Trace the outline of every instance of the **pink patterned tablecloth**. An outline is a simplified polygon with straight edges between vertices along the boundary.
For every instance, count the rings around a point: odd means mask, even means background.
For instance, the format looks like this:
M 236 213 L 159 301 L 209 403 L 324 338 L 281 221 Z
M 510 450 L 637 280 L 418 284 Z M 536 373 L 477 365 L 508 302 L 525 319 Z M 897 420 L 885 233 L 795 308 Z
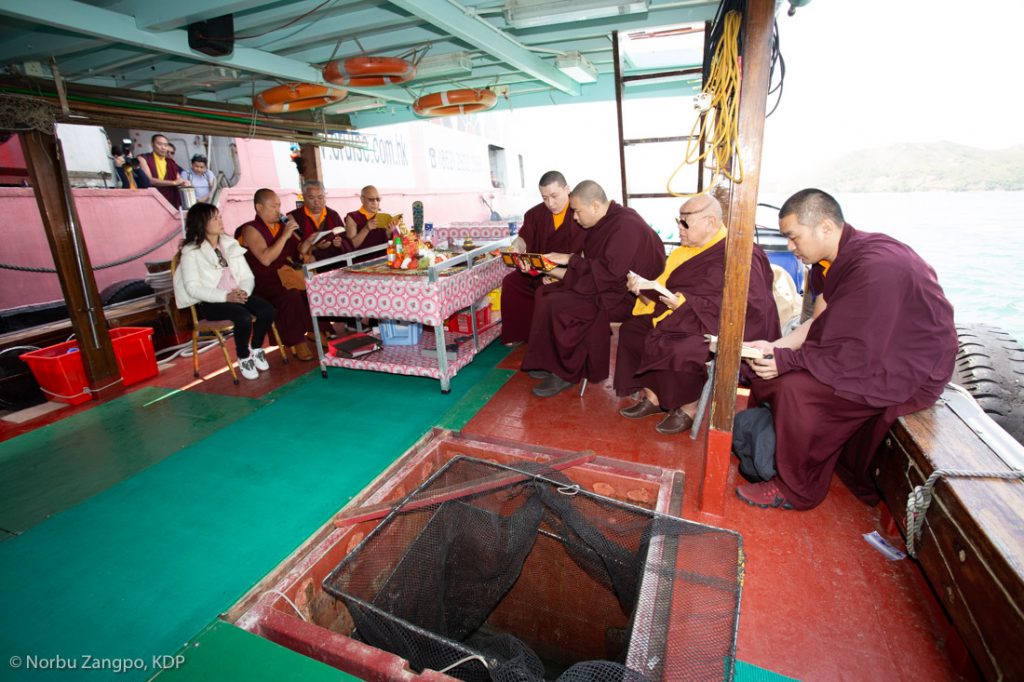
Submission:
M 508 222 L 503 223 L 488 223 L 452 224 L 434 227 L 434 242 L 438 244 L 445 242 L 461 243 L 468 236 L 475 240 L 493 240 L 502 239 L 509 236 Z
M 491 257 L 469 269 L 439 278 L 437 282 L 429 282 L 426 273 L 421 277 L 387 275 L 353 274 L 341 269 L 317 274 L 306 283 L 311 312 L 316 316 L 363 317 L 417 322 L 430 326 L 438 325 L 457 311 L 469 307 L 489 292 L 499 287 L 508 270 L 500 259 Z

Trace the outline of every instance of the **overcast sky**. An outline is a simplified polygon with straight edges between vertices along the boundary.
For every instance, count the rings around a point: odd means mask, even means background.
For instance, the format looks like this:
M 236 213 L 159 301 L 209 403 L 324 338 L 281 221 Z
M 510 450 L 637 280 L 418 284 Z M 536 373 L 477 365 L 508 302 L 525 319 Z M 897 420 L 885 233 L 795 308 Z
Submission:
M 766 123 L 762 187 L 789 187 L 794 173 L 804 173 L 852 151 L 902 142 L 956 142 L 975 147 L 1002 148 L 1024 144 L 1024 92 L 1022 88 L 1024 0 L 814 0 L 790 18 L 783 9 L 777 17 L 787 70 L 782 103 Z M 613 103 L 519 109 L 509 114 L 522 136 L 520 148 L 525 150 L 529 178 L 553 167 L 562 168 L 572 183 L 589 176 L 617 195 L 619 171 Z M 692 97 L 627 101 L 627 138 L 689 133 Z M 682 156 L 682 150 L 648 150 L 664 157 L 652 162 L 641 158 L 627 164 L 633 192 L 664 191 L 665 181 Z M 684 130 L 665 125 L 682 121 Z M 673 188 L 685 187 L 685 179 Z
M 810 164 L 854 150 L 897 142 L 951 141 L 979 147 L 1001 148 L 1024 143 L 1024 94 L 1021 90 L 1022 44 L 1021 27 L 1024 23 L 1024 0 L 815 0 L 789 18 L 784 11 L 778 16 L 782 53 L 788 63 L 783 102 L 766 124 L 766 165 Z

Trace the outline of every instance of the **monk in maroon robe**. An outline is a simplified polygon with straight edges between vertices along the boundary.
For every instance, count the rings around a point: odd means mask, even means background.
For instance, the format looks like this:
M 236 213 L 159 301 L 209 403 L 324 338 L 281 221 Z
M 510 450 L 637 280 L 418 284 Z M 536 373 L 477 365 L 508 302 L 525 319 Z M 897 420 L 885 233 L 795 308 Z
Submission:
M 780 211 L 780 228 L 796 255 L 805 263 L 814 264 L 813 277 L 824 285 L 814 318 L 779 340 L 751 342 L 773 357 L 749 362 L 759 377 L 753 381 L 750 405 L 768 404 L 773 413 L 776 442 L 776 476 L 771 481 L 740 486 L 736 493 L 748 503 L 765 507 L 812 509 L 826 497 L 834 470 L 862 500 L 874 504 L 879 498 L 869 474 L 878 445 L 897 417 L 932 406 L 951 377 L 958 346 L 952 307 L 945 297 L 932 268 L 907 246 L 883 234 L 861 232 L 846 224 L 836 199 L 819 190 L 808 188 L 789 198 Z
M 140 166 L 149 179 L 151 183 L 168 201 L 175 209 L 180 208 L 181 204 L 178 187 L 190 185 L 184 178 L 180 177 L 181 169 L 171 155 L 171 145 L 165 136 L 161 134 L 156 134 L 151 137 L 152 151 L 138 156 L 141 162 Z
M 282 225 L 279 198 L 271 189 L 259 189 L 254 196 L 256 215 L 252 221 L 239 227 L 235 235 L 247 250 L 245 256 L 255 277 L 255 293 L 270 302 L 275 307 L 275 321 L 283 343 L 291 347 L 295 356 L 301 360 L 310 360 L 314 357 L 306 342 L 306 334 L 312 333 L 312 319 L 305 290 L 286 287 L 279 271 L 285 268 L 298 271 L 301 279 L 301 265 L 308 258 L 312 248 L 309 238 L 303 240 L 298 222 L 289 217 Z M 295 273 L 285 273 L 293 277 Z
M 591 381 L 602 381 L 609 376 L 611 322 L 622 322 L 630 316 L 635 299 L 626 286 L 627 274 L 631 271 L 651 280 L 662 272 L 665 262 L 664 246 L 657 234 L 635 211 L 608 200 L 604 190 L 596 182 L 588 180 L 576 185 L 570 196 L 570 204 L 576 221 L 586 232 L 582 254 L 545 253 L 551 261 L 563 266 L 550 273 L 561 282 L 540 288 L 537 292 L 528 348 L 521 367 L 535 376 L 544 371 L 543 382 L 532 390 L 538 397 L 550 397 L 585 378 Z
M 387 243 L 390 233 L 388 228 L 389 220 L 382 225 L 378 215 L 380 207 L 381 197 L 379 191 L 373 186 L 365 186 L 360 193 L 361 207 L 345 215 L 346 236 L 353 250 L 359 250 L 381 245 Z M 356 262 L 378 257 L 384 253 L 376 253 L 356 258 Z
M 302 238 L 307 240 L 318 232 L 346 226 L 340 214 L 327 206 L 325 189 L 321 181 L 305 181 L 302 186 L 303 206 L 293 210 L 289 214 L 300 226 Z M 315 261 L 325 260 L 355 250 L 343 229 L 339 234 L 325 236 L 313 243 L 312 255 Z M 318 273 L 326 269 L 318 269 Z
M 569 204 L 569 188 L 563 175 L 557 171 L 549 171 L 541 177 L 539 185 L 542 202 L 527 211 L 517 237 L 509 249 L 522 253 L 550 253 L 580 254 L 585 233 L 574 219 L 572 210 Z M 514 270 L 504 277 L 501 287 L 501 307 L 502 325 L 501 342 L 507 344 L 527 341 L 529 336 L 536 292 L 544 283 L 545 277 Z
M 630 288 L 641 297 L 634 308 L 633 316 L 620 327 L 614 384 L 617 395 L 626 396 L 643 389 L 644 395 L 638 403 L 619 411 L 624 417 L 635 419 L 657 414 L 663 417 L 655 429 L 668 435 L 685 431 L 692 426 L 702 388 L 707 378 L 706 362 L 711 358 L 705 334 L 718 334 L 725 272 L 726 230 L 722 223 L 722 207 L 711 195 L 693 197 L 683 205 L 678 219 L 681 244 L 669 257 L 665 272 L 658 279 L 676 298 L 660 296 L 648 289 L 640 289 L 635 278 L 630 278 Z M 780 334 L 778 315 L 772 291 L 773 277 L 769 262 L 761 249 L 755 246 L 752 255 L 744 335 L 746 339 L 777 338 Z

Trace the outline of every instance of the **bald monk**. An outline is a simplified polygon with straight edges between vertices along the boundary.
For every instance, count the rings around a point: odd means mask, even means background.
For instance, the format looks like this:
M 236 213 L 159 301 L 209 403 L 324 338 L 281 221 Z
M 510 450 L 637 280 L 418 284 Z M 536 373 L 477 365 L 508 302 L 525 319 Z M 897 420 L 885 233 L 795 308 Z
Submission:
M 312 332 L 312 320 L 305 290 L 284 287 L 278 271 L 286 267 L 294 269 L 310 256 L 312 245 L 309 238 L 303 239 L 297 222 L 291 217 L 281 224 L 280 199 L 274 191 L 264 188 L 254 194 L 255 216 L 253 220 L 239 227 L 235 235 L 247 250 L 245 256 L 255 277 L 255 293 L 271 303 L 275 310 L 275 322 L 282 340 L 299 360 L 308 361 L 314 358 L 306 342 L 306 334 Z
M 602 381 L 609 376 L 610 346 L 610 323 L 625 321 L 631 314 L 634 298 L 625 285 L 627 273 L 631 271 L 652 280 L 663 271 L 665 260 L 664 247 L 660 238 L 634 210 L 623 207 L 608 199 L 602 187 L 594 181 L 586 180 L 575 186 L 570 196 L 570 205 L 576 221 L 585 232 L 582 254 L 546 253 L 548 259 L 566 268 L 560 282 L 538 289 L 528 348 L 521 367 L 543 381 L 532 390 L 539 397 L 551 397 L 585 378 L 591 381 Z
M 544 253 L 555 252 L 569 254 L 579 254 L 582 248 L 585 232 L 575 221 L 569 203 L 569 188 L 562 173 L 555 171 L 548 171 L 540 178 L 539 187 L 542 202 L 526 212 L 522 226 L 509 249 L 521 253 Z M 555 279 L 542 276 L 533 276 L 515 269 L 504 277 L 501 287 L 501 303 L 502 325 L 501 342 L 507 344 L 527 341 L 529 336 L 536 292 L 546 281 L 550 283 Z
M 749 362 L 758 376 L 752 383 L 751 405 L 767 403 L 773 412 L 776 441 L 776 477 L 768 481 L 740 486 L 736 494 L 753 506 L 811 509 L 826 497 L 834 470 L 863 501 L 873 504 L 879 499 L 869 473 L 877 446 L 897 417 L 932 406 L 952 375 L 958 344 L 952 307 L 945 297 L 932 268 L 909 247 L 883 234 L 860 232 L 845 222 L 840 206 L 833 197 L 818 189 L 805 189 L 789 198 L 779 212 L 780 228 L 790 248 L 805 264 L 813 264 L 812 277 L 820 284 L 814 317 L 780 340 L 750 342 L 773 357 Z
M 681 245 L 670 254 L 664 271 L 658 279 L 675 297 L 659 296 L 651 289 L 639 289 L 637 279 L 631 275 L 627 285 L 638 297 L 631 318 L 620 327 L 614 385 L 617 394 L 624 397 L 642 389 L 644 395 L 638 403 L 620 410 L 623 416 L 634 420 L 656 414 L 663 417 L 655 429 L 665 435 L 683 432 L 691 427 L 703 386 L 707 378 L 706 364 L 711 355 L 704 334 L 718 334 L 725 272 L 726 234 L 720 203 L 710 195 L 700 195 L 683 203 L 677 220 Z M 744 339 L 777 338 L 780 334 L 779 320 L 772 290 L 773 278 L 770 265 L 763 251 L 756 245 L 752 251 Z
M 392 217 L 379 212 L 381 197 L 379 191 L 373 186 L 369 185 L 361 189 L 360 196 L 361 207 L 345 215 L 346 237 L 354 250 L 360 250 L 383 244 L 388 241 L 389 233 L 388 227 Z M 378 256 L 374 254 L 370 258 Z

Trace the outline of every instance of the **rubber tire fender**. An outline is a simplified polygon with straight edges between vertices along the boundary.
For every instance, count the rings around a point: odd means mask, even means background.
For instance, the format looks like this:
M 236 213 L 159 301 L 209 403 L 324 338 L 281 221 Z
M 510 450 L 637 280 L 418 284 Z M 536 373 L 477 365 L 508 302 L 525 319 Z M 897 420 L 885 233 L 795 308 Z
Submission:
M 977 323 L 957 325 L 959 345 L 952 381 L 967 389 L 987 414 L 1020 443 L 1024 443 L 1024 347 L 1005 330 L 990 325 Z
M 133 279 L 116 282 L 106 287 L 100 292 L 100 298 L 103 306 L 124 302 L 147 296 L 153 295 L 154 291 L 150 285 L 144 280 L 140 279 Z

